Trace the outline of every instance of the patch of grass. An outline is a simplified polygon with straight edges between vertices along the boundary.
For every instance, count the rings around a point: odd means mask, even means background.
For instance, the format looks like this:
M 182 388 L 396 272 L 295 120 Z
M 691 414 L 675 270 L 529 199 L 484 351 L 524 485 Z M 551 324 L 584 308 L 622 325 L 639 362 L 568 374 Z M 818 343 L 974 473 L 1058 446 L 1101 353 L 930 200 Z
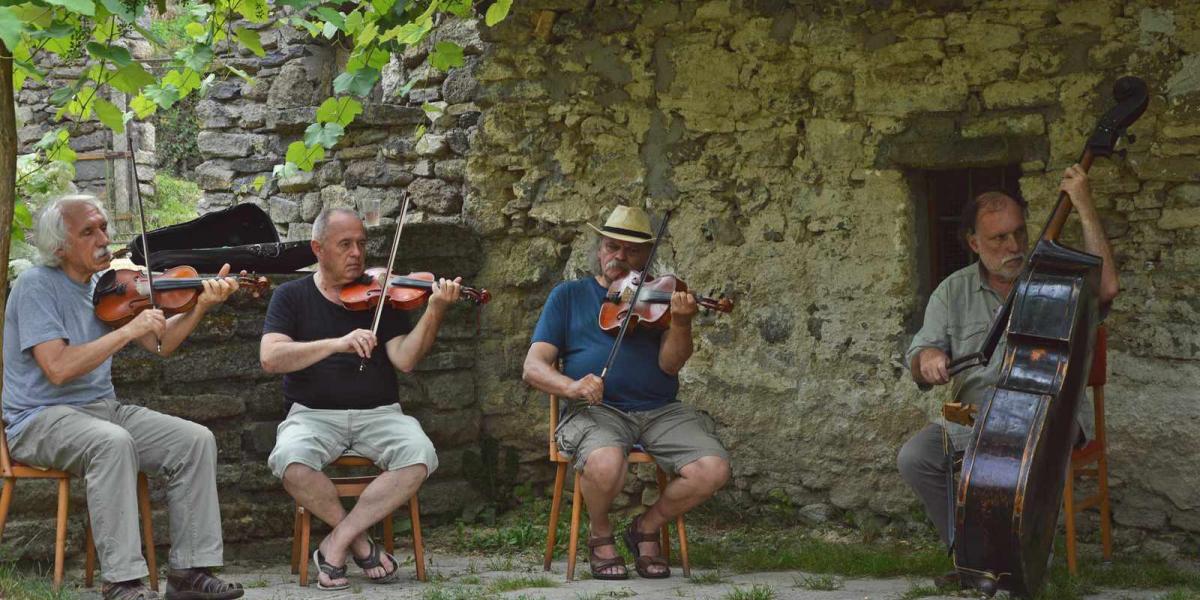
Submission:
M 900 600 L 914 600 L 920 598 L 943 595 L 944 591 L 935 586 L 928 584 L 921 584 L 913 583 L 908 590 L 897 599 Z
M 439 584 L 425 589 L 421 596 L 422 600 L 495 600 L 499 596 L 478 588 L 455 586 L 443 586 Z
M 745 529 L 731 530 L 717 536 L 697 539 L 691 543 L 691 561 L 694 566 L 710 568 L 722 567 L 738 572 L 797 570 L 815 573 L 833 573 L 845 576 L 870 577 L 893 577 L 909 575 L 923 575 L 932 576 L 950 569 L 952 565 L 944 551 L 934 547 L 915 546 L 911 544 L 878 542 L 870 544 L 828 541 L 794 533 L 754 526 Z
M 628 598 L 639 595 L 635 591 L 627 587 L 614 590 L 609 590 L 587 594 L 583 593 L 576 593 L 575 600 L 600 600 Z
M 843 582 L 838 578 L 834 576 L 826 574 L 817 574 L 815 575 L 805 575 L 794 578 L 794 587 L 816 591 L 831 591 L 843 588 Z
M 263 588 L 269 587 L 270 583 L 271 582 L 264 578 L 259 578 L 254 580 L 241 582 L 246 589 Z
M 20 571 L 10 563 L 0 563 L 0 598 L 7 600 L 74 600 L 78 597 L 73 591 L 69 591 L 64 588 L 57 591 L 52 589 L 50 576 L 33 574 Z
M 514 562 L 511 556 L 506 556 L 502 557 L 495 557 L 489 558 L 486 565 L 486 569 L 489 571 L 510 571 L 514 570 Z
M 773 600 L 777 597 L 775 590 L 769 586 L 761 584 L 755 584 L 748 589 L 735 586 L 733 589 L 722 596 L 722 600 Z
M 1195 590 L 1179 588 L 1181 589 L 1176 589 L 1156 598 L 1155 600 L 1200 600 L 1200 592 Z
M 726 582 L 726 577 L 722 575 L 719 570 L 714 570 L 692 575 L 689 580 L 692 584 L 701 585 L 714 585 L 724 583 Z
M 479 576 L 473 574 L 462 578 L 462 579 L 459 583 L 466 585 L 477 585 L 481 584 L 481 580 Z
M 559 583 L 544 576 L 536 577 L 524 576 L 520 577 L 502 578 L 492 581 L 486 588 L 492 592 L 500 593 L 529 588 L 549 588 L 558 587 Z

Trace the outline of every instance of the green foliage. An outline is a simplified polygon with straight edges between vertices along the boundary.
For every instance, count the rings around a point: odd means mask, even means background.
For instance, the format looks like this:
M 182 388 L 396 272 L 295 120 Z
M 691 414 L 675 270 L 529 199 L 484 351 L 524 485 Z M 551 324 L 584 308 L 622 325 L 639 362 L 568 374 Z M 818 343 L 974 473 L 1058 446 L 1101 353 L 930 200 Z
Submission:
M 731 591 L 722 596 L 722 600 L 773 600 L 777 597 L 775 590 L 769 586 L 761 584 L 755 584 L 748 589 L 735 586 Z
M 834 576 L 826 574 L 816 574 L 814 575 L 804 575 L 794 579 L 794 585 L 799 588 L 817 591 L 831 591 L 839 589 L 843 586 L 843 582 L 838 578 Z
M 714 570 L 693 574 L 688 580 L 693 584 L 698 585 L 713 585 L 725 583 L 727 580 L 725 576 L 718 570 Z
M 942 595 L 945 591 L 927 583 L 911 583 L 909 589 L 899 596 L 899 600 L 914 600 L 922 598 Z
M 464 49 L 453 42 L 444 41 L 436 44 L 429 57 L 430 64 L 439 70 L 445 72 L 454 67 L 460 67 L 464 65 Z
M 26 573 L 19 570 L 10 562 L 0 562 L 0 598 L 7 600 L 73 600 L 78 597 L 75 593 L 62 589 L 58 591 L 53 591 L 49 574 Z
M 531 588 L 549 588 L 558 587 L 559 583 L 544 576 L 536 577 L 523 576 L 519 577 L 502 578 L 492 581 L 488 586 L 488 590 L 492 592 L 501 593 L 522 589 Z
M 154 179 L 156 191 L 153 199 L 146 198 L 144 204 L 146 211 L 147 228 L 153 229 L 180 223 L 195 219 L 198 215 L 196 207 L 203 194 L 195 183 L 174 177 L 166 173 L 158 173 Z
M 156 155 L 158 168 L 165 170 L 177 177 L 188 177 L 203 160 L 198 148 L 197 141 L 201 123 L 196 115 L 197 96 L 190 96 L 169 109 L 156 112 L 153 119 L 156 129 Z

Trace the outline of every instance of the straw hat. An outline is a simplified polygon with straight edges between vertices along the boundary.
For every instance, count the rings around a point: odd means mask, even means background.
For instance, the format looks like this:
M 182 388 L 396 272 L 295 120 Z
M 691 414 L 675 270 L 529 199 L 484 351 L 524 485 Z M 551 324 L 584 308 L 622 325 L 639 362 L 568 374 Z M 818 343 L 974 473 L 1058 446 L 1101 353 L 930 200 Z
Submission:
M 651 230 L 649 217 L 643 209 L 618 205 L 613 210 L 603 226 L 599 229 L 590 223 L 587 225 L 601 235 L 623 241 L 638 243 L 646 243 L 653 242 L 655 238 Z

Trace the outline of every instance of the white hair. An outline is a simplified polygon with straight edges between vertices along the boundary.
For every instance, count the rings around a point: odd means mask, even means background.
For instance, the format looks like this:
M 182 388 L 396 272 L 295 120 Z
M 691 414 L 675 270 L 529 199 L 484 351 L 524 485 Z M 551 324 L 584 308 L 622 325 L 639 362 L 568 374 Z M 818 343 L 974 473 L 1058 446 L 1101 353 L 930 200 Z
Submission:
M 354 210 L 343 207 L 332 207 L 324 209 L 319 213 L 314 222 L 311 234 L 311 239 L 321 242 L 324 241 L 323 237 L 329 221 L 334 214 L 346 214 L 358 218 L 358 214 Z
M 48 204 L 41 212 L 37 223 L 36 244 L 39 254 L 38 263 L 45 266 L 56 267 L 61 265 L 62 260 L 57 252 L 63 249 L 67 239 L 68 233 L 63 215 L 63 208 L 69 205 L 79 203 L 89 204 L 98 210 L 107 221 L 107 213 L 103 205 L 95 196 L 87 194 L 68 194 L 57 198 Z

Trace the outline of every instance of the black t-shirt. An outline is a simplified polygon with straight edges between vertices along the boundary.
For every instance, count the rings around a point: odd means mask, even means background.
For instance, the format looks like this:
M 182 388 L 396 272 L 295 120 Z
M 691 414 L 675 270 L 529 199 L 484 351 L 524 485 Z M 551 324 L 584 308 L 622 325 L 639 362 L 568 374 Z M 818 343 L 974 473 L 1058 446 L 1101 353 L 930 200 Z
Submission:
M 295 402 L 312 409 L 369 409 L 398 402 L 398 385 L 395 369 L 387 357 L 385 345 L 392 338 L 410 333 L 412 326 L 406 312 L 384 307 L 377 335 L 378 343 L 363 372 L 359 371 L 361 359 L 356 353 L 335 353 L 308 367 L 284 375 L 283 388 L 287 409 Z M 341 337 L 355 329 L 370 329 L 375 310 L 352 311 L 331 302 L 322 295 L 311 276 L 281 284 L 273 293 L 263 327 L 263 333 L 282 333 L 298 343 Z

